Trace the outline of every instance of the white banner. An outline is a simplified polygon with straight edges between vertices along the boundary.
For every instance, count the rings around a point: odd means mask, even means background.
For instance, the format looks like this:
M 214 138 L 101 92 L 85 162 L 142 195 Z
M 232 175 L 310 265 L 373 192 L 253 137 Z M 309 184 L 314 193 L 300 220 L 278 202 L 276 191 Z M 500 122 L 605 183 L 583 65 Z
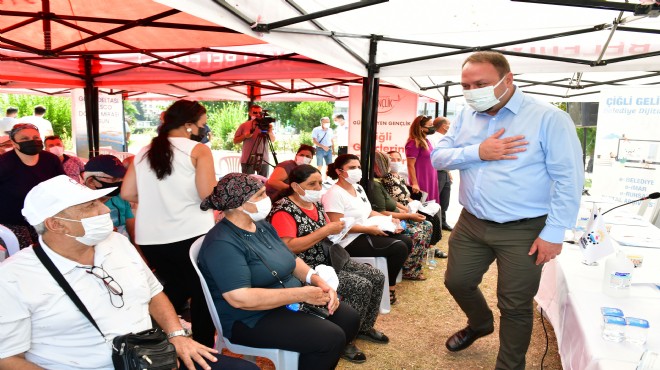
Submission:
M 384 152 L 399 151 L 405 159 L 405 146 L 409 133 L 410 126 L 416 115 L 418 95 L 405 90 L 380 86 L 378 100 L 377 129 L 377 137 L 374 150 Z M 360 155 L 361 144 L 362 86 L 350 86 L 349 91 L 349 115 L 350 119 L 349 130 L 349 140 L 348 153 Z
M 120 95 L 111 95 L 99 93 L 98 101 L 99 121 L 99 147 L 110 147 L 114 150 L 120 152 L 126 151 L 125 132 L 128 128 L 124 126 L 123 107 L 123 103 Z M 88 144 L 88 138 L 86 122 L 86 110 L 83 89 L 73 89 L 71 93 L 72 101 L 72 129 L 75 140 L 74 149 L 79 156 L 87 158 L 89 149 Z
M 623 88 L 602 91 L 599 108 L 591 194 L 609 198 L 621 203 L 628 202 L 660 190 L 660 87 L 647 87 Z M 653 207 L 655 202 L 651 202 L 649 209 Z

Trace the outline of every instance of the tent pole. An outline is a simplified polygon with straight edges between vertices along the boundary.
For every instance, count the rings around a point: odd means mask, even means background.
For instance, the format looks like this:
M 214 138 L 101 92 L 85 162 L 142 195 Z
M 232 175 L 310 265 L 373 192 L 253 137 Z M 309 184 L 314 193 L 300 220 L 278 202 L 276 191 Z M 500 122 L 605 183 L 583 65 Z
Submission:
M 94 86 L 94 78 L 92 75 L 92 60 L 91 56 L 84 56 L 85 83 L 84 94 L 86 112 L 86 121 L 89 150 L 89 159 L 98 156 L 99 144 L 98 92 L 98 88 Z
M 363 174 L 361 183 L 364 188 L 368 190 L 368 183 L 373 177 L 373 166 L 375 159 L 375 146 L 377 130 L 377 116 L 379 79 L 374 76 L 378 73 L 378 67 L 375 63 L 378 39 L 376 35 L 372 35 L 370 43 L 369 56 L 369 62 L 367 65 L 368 76 L 363 79 L 363 91 L 361 127 L 361 150 L 360 154 Z
M 444 90 L 443 103 L 443 117 L 447 117 L 447 113 L 449 97 L 449 87 L 450 86 L 446 85 Z

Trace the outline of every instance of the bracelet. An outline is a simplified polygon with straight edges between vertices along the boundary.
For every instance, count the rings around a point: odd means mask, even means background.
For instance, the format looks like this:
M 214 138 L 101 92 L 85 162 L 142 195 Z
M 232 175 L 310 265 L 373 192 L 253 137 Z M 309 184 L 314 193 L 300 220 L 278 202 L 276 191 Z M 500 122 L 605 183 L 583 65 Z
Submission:
M 312 268 L 310 268 L 307 273 L 306 279 L 305 280 L 307 284 L 311 285 L 311 279 L 312 275 L 318 275 L 318 272 Z

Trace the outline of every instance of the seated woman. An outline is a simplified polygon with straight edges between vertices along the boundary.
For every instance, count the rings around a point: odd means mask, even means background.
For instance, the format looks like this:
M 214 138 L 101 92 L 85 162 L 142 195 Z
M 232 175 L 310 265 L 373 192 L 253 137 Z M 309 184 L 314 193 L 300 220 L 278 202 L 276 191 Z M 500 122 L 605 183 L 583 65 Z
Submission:
M 343 299 L 360 313 L 361 323 L 358 338 L 378 343 L 388 343 L 390 338 L 373 328 L 379 312 L 383 288 L 384 276 L 380 270 L 365 264 L 358 263 L 351 260 L 331 262 L 321 243 L 327 236 L 340 233 L 344 225 L 342 221 L 328 222 L 322 205 L 319 205 L 322 177 L 318 169 L 310 165 L 303 164 L 296 167 L 288 174 L 291 186 L 287 196 L 276 202 L 271 213 L 270 220 L 284 243 L 313 269 L 319 265 L 335 266 L 339 281 L 337 292 Z M 359 351 L 353 344 L 349 344 L 344 357 L 353 361 L 351 354 Z M 339 269 L 337 263 L 345 263 Z
M 270 198 L 266 196 L 263 184 L 251 176 L 240 173 L 230 173 L 220 180 L 210 196 L 203 201 L 200 207 L 204 210 L 212 209 L 224 211 L 225 217 L 209 231 L 205 238 L 198 258 L 200 270 L 207 282 L 219 315 L 224 335 L 234 343 L 259 348 L 277 348 L 300 353 L 298 369 L 334 369 L 347 343 L 353 341 L 358 332 L 360 316 L 349 304 L 340 304 L 335 291 L 306 264 L 287 249 L 273 228 L 265 219 L 271 208 Z M 330 316 L 326 320 L 304 312 L 288 309 L 286 305 L 299 302 L 312 305 L 326 305 Z
M 337 181 L 321 199 L 330 221 L 335 222 L 346 216 L 355 218 L 356 223 L 339 243 L 353 257 L 386 257 L 387 261 L 390 296 L 391 303 L 396 302 L 395 288 L 396 278 L 404 263 L 412 247 L 412 242 L 409 237 L 399 234 L 388 235 L 377 226 L 365 226 L 367 219 L 373 216 L 383 216 L 379 212 L 373 211 L 363 188 L 358 184 L 362 176 L 359 158 L 351 154 L 337 156 L 334 162 L 328 166 L 327 175 Z
M 404 206 L 408 206 L 409 202 L 412 200 L 410 191 L 406 185 L 405 180 L 400 174 L 400 170 L 403 164 L 403 160 L 401 154 L 395 150 L 388 152 L 390 163 L 390 171 L 383 177 L 380 180 L 382 184 L 389 194 L 399 203 Z M 438 213 L 432 217 L 427 217 L 427 220 L 431 222 L 433 227 L 433 231 L 430 243 L 431 246 L 435 245 L 441 238 L 441 229 L 442 221 Z M 448 258 L 447 254 L 439 249 L 435 249 L 435 256 L 439 258 Z
M 271 199 L 274 202 L 286 195 L 283 194 L 289 190 L 289 174 L 294 167 L 303 164 L 310 164 L 315 153 L 315 148 L 308 145 L 302 144 L 297 151 L 295 159 L 281 162 L 274 168 L 273 172 L 266 183 L 266 193 Z
M 373 210 L 406 221 L 406 226 L 403 233 L 412 239 L 413 247 L 403 267 L 403 278 L 410 280 L 427 280 L 422 271 L 423 259 L 428 248 L 432 232 L 432 226 L 430 222 L 425 220 L 425 216 L 418 213 L 410 213 L 408 208 L 396 202 L 384 188 L 381 179 L 389 173 L 390 168 L 389 159 L 387 155 L 381 152 L 376 152 L 374 171 L 375 178 L 371 184 L 371 188 L 368 194 Z

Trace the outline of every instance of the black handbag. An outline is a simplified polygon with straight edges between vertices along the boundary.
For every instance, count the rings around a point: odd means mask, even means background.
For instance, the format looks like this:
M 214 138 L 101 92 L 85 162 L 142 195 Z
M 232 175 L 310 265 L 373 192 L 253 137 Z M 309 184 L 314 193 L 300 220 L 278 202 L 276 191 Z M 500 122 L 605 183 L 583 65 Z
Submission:
M 350 259 L 350 254 L 341 246 L 335 243 L 333 243 L 327 238 L 323 238 L 320 242 L 323 248 L 324 253 L 327 258 L 329 258 L 331 264 L 335 271 L 339 271 L 343 269 L 343 268 Z
M 155 328 L 139 332 L 116 336 L 112 342 L 112 359 L 115 369 L 122 370 L 170 370 L 178 367 L 175 347 L 169 342 L 165 333 L 161 329 Z M 81 312 L 99 332 L 103 338 L 107 340 L 105 336 L 78 296 L 44 251 L 40 245 L 34 244 L 33 249 L 38 258 Z

